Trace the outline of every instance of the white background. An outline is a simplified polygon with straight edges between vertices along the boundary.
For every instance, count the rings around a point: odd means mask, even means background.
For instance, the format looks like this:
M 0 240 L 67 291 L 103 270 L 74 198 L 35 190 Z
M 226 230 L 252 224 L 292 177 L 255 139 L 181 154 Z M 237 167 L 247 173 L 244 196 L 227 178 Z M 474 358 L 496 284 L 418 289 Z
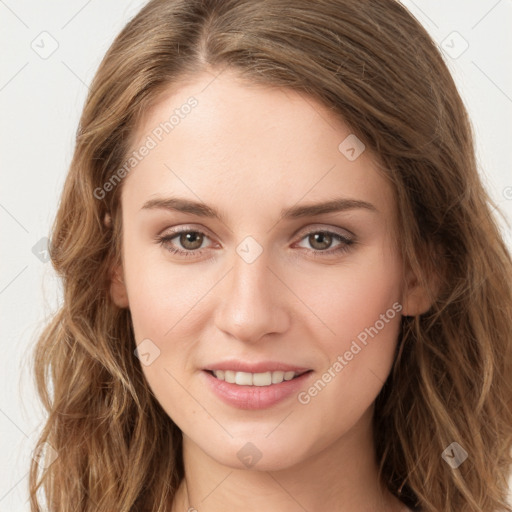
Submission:
M 119 31 L 146 1 L 140 0 L 121 1 L 77 0 L 66 1 L 0 0 L 0 42 L 3 49 L 0 70 L 0 149 L 1 161 L 0 206 L 1 246 L 0 289 L 1 333 L 0 344 L 0 512 L 28 511 L 27 476 L 33 441 L 44 416 L 35 395 L 29 370 L 30 355 L 38 333 L 59 302 L 59 287 L 49 263 L 45 263 L 35 256 L 32 249 L 39 240 L 49 234 L 63 183 L 72 155 L 74 138 L 88 86 L 102 57 Z M 512 223 L 512 143 L 512 35 L 512 0 L 448 0 L 444 1 L 404 0 L 403 2 L 424 25 L 444 52 L 473 122 L 481 174 L 491 194 L 508 219 Z M 53 43 L 59 45 L 53 54 L 43 59 L 35 50 L 48 51 Z M 502 223 L 505 237 L 512 247 L 511 231 Z M 469 48 L 458 57 L 467 43 Z

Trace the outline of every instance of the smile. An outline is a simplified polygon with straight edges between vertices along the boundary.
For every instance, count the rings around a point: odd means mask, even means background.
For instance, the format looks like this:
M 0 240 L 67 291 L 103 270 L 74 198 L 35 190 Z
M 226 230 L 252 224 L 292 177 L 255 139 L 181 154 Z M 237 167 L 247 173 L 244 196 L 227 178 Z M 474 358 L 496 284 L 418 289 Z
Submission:
M 241 386 L 269 386 L 282 383 L 284 381 L 289 381 L 301 375 L 306 372 L 301 373 L 292 371 L 269 371 L 258 373 L 253 373 L 230 370 L 212 370 L 211 373 L 219 380 L 234 384 Z
M 307 383 L 314 377 L 314 371 L 296 367 L 296 371 L 288 369 L 283 370 L 261 371 L 265 368 L 257 368 L 257 372 L 238 371 L 226 369 L 204 369 L 201 373 L 205 381 L 206 386 L 211 390 L 216 397 L 229 406 L 241 409 L 266 409 L 292 398 L 302 389 L 307 387 Z

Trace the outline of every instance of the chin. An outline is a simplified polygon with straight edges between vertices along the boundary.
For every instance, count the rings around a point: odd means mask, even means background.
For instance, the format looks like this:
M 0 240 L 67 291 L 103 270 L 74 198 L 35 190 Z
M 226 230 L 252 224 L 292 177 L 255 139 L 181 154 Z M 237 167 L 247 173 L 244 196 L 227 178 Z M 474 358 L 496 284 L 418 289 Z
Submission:
M 288 434 L 275 435 L 275 439 L 269 439 L 267 430 L 265 434 L 246 436 L 236 436 L 223 444 L 213 440 L 206 446 L 198 446 L 218 463 L 237 470 L 274 471 L 285 470 L 305 460 L 308 456 L 304 442 L 304 436 L 298 436 L 296 441 Z M 215 451 L 211 450 L 211 446 L 216 446 Z

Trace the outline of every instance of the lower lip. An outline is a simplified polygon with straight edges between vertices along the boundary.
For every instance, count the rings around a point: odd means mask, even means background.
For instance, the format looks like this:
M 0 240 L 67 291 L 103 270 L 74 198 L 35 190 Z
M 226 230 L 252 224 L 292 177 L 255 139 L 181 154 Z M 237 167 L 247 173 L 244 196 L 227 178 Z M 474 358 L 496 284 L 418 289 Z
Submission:
M 268 408 L 284 400 L 300 390 L 304 385 L 305 381 L 309 378 L 312 372 L 310 371 L 299 376 L 291 380 L 280 383 L 267 386 L 243 386 L 226 382 L 215 377 L 207 371 L 203 371 L 209 385 L 212 390 L 221 400 L 229 405 L 242 409 L 263 409 Z

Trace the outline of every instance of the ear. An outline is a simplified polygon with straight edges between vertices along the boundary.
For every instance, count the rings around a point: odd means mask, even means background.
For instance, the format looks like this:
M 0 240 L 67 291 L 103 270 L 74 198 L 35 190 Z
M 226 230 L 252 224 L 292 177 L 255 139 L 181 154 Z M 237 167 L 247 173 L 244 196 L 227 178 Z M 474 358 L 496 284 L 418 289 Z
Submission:
M 403 292 L 402 304 L 403 306 L 402 315 L 407 316 L 418 316 L 428 311 L 432 305 L 439 290 L 439 279 L 436 273 L 431 273 L 428 278 L 423 281 L 418 278 L 410 268 L 406 273 L 405 288 Z
M 110 281 L 110 294 L 113 301 L 119 308 L 127 308 L 129 305 L 127 290 L 124 280 L 122 264 L 119 263 L 111 268 L 109 275 Z M 112 229 L 112 216 L 107 212 L 104 217 L 104 223 L 107 228 Z
M 121 264 L 113 269 L 111 273 L 110 284 L 110 292 L 113 302 L 120 308 L 128 308 L 129 304 L 127 291 L 126 286 L 124 280 Z

